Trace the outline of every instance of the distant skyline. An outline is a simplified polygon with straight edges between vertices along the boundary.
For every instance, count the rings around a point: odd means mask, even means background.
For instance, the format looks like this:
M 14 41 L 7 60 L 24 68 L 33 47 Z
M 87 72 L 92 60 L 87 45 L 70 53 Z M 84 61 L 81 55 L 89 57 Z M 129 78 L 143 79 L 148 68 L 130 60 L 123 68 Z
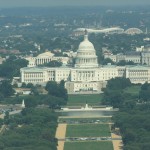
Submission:
M 86 6 L 103 5 L 110 6 L 127 5 L 150 5 L 150 0 L 0 0 L 0 8 L 15 7 L 42 7 L 59 6 L 72 6 L 70 5 L 77 6 Z

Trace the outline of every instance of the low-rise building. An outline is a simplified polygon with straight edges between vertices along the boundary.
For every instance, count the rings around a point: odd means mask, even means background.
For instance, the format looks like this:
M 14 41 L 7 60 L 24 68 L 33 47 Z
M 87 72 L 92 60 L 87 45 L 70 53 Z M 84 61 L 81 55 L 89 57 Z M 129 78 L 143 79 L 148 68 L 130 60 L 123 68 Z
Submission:
M 127 62 L 131 61 L 135 63 L 135 64 L 150 65 L 150 45 L 146 45 L 145 47 L 143 46 L 139 48 L 136 48 L 136 51 L 128 52 L 124 54 L 120 53 L 116 55 L 114 55 L 111 53 L 106 53 L 102 54 L 104 55 L 104 59 L 108 58 L 112 60 L 113 62 L 118 63 L 118 62 L 123 60 Z

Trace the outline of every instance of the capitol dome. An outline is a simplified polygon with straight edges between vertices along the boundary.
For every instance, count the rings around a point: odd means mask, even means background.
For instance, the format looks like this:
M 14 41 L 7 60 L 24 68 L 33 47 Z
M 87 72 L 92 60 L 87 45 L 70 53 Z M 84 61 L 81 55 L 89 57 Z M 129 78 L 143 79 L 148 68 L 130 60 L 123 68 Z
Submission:
M 89 68 L 98 67 L 98 63 L 95 49 L 93 44 L 88 40 L 88 36 L 87 31 L 84 36 L 84 40 L 79 44 L 79 47 L 77 51 L 77 55 L 75 63 L 75 67 L 84 68 Z
M 84 37 L 84 41 L 81 42 L 79 46 L 78 51 L 82 51 L 86 50 L 87 52 L 87 50 L 94 51 L 95 51 L 94 46 L 88 39 L 88 35 L 85 35 Z

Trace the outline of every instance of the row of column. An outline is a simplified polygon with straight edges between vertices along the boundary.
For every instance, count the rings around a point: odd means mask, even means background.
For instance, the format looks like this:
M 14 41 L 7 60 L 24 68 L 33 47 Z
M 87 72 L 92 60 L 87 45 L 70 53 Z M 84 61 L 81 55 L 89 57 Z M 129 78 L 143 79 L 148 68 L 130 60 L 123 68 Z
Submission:
M 47 63 L 51 61 L 51 59 L 47 58 L 45 59 L 36 59 L 36 65 Z
M 85 58 L 87 59 L 81 58 L 83 59 L 79 59 L 78 58 L 77 63 L 81 64 L 82 63 L 97 63 L 96 58 Z
M 84 72 L 80 72 L 82 73 L 78 73 L 78 80 L 81 80 L 79 79 L 84 80 L 93 80 L 94 74 L 93 72 L 88 72 L 90 73 Z

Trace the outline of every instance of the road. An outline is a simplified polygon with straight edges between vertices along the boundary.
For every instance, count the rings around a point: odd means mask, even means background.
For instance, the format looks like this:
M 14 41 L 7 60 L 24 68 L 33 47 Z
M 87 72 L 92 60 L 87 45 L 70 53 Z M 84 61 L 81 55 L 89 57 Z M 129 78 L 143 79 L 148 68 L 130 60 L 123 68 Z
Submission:
M 0 129 L 0 135 L 3 134 L 7 126 L 8 125 L 2 125 L 2 127 Z M 22 110 L 23 109 L 19 110 L 16 110 L 9 113 L 9 115 L 12 115 L 20 113 Z M 4 119 L 5 114 L 1 114 L 0 117 L 2 119 Z
M 9 111 L 9 115 L 12 115 L 20 113 L 22 110 L 21 108 L 21 110 L 17 110 L 10 112 Z M 4 118 L 5 114 L 1 114 L 0 117 L 2 120 Z
M 0 135 L 3 134 L 6 128 L 6 125 L 2 125 L 1 129 L 0 130 Z
M 58 138 L 58 141 L 65 141 L 69 142 L 78 141 L 112 141 L 112 140 L 116 141 L 120 140 L 118 141 L 122 140 L 122 138 L 118 138 L 104 137 L 69 137 L 67 138 Z

